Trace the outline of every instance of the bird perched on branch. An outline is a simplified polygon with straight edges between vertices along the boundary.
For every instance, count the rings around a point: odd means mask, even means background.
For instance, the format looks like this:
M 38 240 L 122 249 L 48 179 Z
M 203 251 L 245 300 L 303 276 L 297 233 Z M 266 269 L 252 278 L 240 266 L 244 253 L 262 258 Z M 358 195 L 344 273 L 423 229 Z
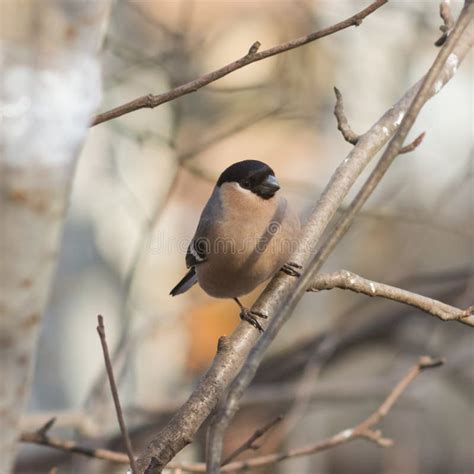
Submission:
M 246 294 L 281 270 L 293 276 L 299 276 L 300 266 L 288 261 L 297 244 L 300 230 L 300 223 L 297 215 L 289 206 L 285 198 L 278 194 L 280 187 L 273 170 L 265 163 L 255 160 L 246 160 L 231 165 L 221 174 L 203 211 L 195 234 L 188 248 L 186 256 L 186 265 L 189 270 L 185 276 L 169 293 L 173 296 L 182 294 L 198 282 L 204 291 L 213 297 L 234 299 L 240 307 L 240 318 L 247 321 L 260 331 L 264 330 L 256 318 L 267 318 L 265 314 L 249 310 L 242 305 L 238 297 Z

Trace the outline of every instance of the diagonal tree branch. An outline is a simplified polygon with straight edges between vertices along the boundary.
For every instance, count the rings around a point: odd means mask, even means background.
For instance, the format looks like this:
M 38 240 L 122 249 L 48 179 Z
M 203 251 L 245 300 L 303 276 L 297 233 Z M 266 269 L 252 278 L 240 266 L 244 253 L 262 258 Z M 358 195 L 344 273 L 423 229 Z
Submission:
M 260 45 L 258 41 L 253 44 L 246 55 L 216 70 L 198 77 L 198 78 L 164 93 L 158 95 L 150 94 L 140 97 L 122 105 L 105 112 L 98 114 L 92 122 L 92 126 L 105 122 L 137 110 L 145 108 L 153 108 L 176 99 L 180 97 L 196 91 L 209 84 L 229 74 L 250 64 L 288 51 L 325 37 L 352 26 L 359 26 L 366 17 L 389 1 L 387 0 L 376 0 L 370 5 L 356 14 L 347 19 L 329 27 L 321 30 L 281 44 L 260 52 L 258 52 Z
M 299 249 L 292 259 L 299 263 L 307 263 L 305 270 L 296 283 L 287 282 L 276 287 L 274 278 L 257 302 L 268 301 L 271 310 L 267 314 L 274 315 L 264 333 L 251 351 L 244 365 L 230 386 L 226 399 L 222 400 L 211 425 L 208 438 L 208 473 L 213 474 L 220 472 L 220 463 L 225 430 L 239 407 L 239 400 L 253 378 L 266 350 L 277 334 L 282 326 L 290 316 L 297 303 L 323 263 L 319 253 L 312 258 Z M 459 62 L 458 55 L 451 55 L 456 45 L 462 38 L 474 15 L 474 3 L 467 2 L 450 36 L 438 54 L 433 64 L 421 84 L 406 114 L 401 115 L 400 126 L 377 165 L 347 211 L 344 214 L 336 228 L 336 234 L 339 228 L 348 229 L 353 218 L 372 193 L 394 160 L 399 154 L 404 142 L 422 107 L 437 89 L 436 85 L 441 80 L 444 67 L 447 63 L 455 70 Z M 331 188 L 331 182 L 322 197 L 314 214 L 324 207 L 328 191 L 334 193 L 331 197 L 335 202 L 340 195 L 340 190 Z M 315 242 L 321 237 L 315 232 L 305 232 L 303 236 L 303 244 L 306 236 Z M 470 37 L 472 32 L 468 30 Z
M 375 296 L 385 298 L 415 307 L 444 321 L 460 321 L 474 315 L 474 305 L 464 310 L 449 305 L 437 300 L 395 287 L 367 279 L 346 270 L 342 270 L 333 273 L 321 274 L 315 277 L 308 291 L 316 291 L 335 289 L 333 288 L 345 289 L 373 297 Z M 474 322 L 469 324 L 474 326 Z
M 220 339 L 216 356 L 212 364 L 188 400 L 177 412 L 167 425 L 152 440 L 138 459 L 139 470 L 147 468 L 153 458 L 155 464 L 152 473 L 160 472 L 178 452 L 191 442 L 195 433 L 214 408 L 219 398 L 225 393 L 229 384 L 235 377 L 258 338 L 256 331 L 247 324 L 240 324 L 232 335 Z M 305 227 L 301 241 L 301 249 L 298 255 L 299 262 L 303 262 L 315 254 L 317 243 L 332 218 L 338 210 L 343 200 L 361 173 L 375 155 L 386 143 L 399 126 L 412 101 L 420 87 L 421 81 L 416 84 L 365 133 L 338 167 L 318 202 Z M 295 292 L 298 281 L 280 272 L 270 283 L 254 307 L 271 315 L 276 314 L 280 306 L 290 306 L 296 304 L 296 300 L 291 297 Z M 466 33 L 453 50 L 459 65 L 466 55 L 473 41 L 472 35 Z M 440 90 L 455 74 L 456 68 L 450 63 L 445 63 L 435 89 Z M 298 291 L 302 294 L 311 283 L 310 278 Z M 272 333 L 276 333 L 283 322 L 278 320 L 278 325 L 271 329 Z M 436 93 L 432 89 L 430 96 Z

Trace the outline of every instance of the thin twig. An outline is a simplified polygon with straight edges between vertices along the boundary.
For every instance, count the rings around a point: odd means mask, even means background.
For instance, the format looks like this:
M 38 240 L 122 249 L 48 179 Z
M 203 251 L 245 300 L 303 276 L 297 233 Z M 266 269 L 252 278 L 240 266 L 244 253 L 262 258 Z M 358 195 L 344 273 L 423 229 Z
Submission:
M 276 453 L 252 458 L 242 461 L 231 462 L 222 467 L 222 472 L 233 472 L 246 471 L 255 467 L 272 465 L 288 459 L 311 455 L 359 439 L 365 439 L 373 442 L 382 447 L 392 446 L 392 441 L 383 437 L 380 431 L 373 429 L 390 411 L 396 402 L 414 379 L 425 369 L 438 367 L 443 364 L 443 360 L 436 360 L 424 355 L 414 367 L 410 369 L 392 390 L 375 412 L 353 428 L 345 429 L 333 436 L 322 441 Z M 129 457 L 123 453 L 102 449 L 93 449 L 80 446 L 73 441 L 63 440 L 47 437 L 43 437 L 37 433 L 23 433 L 21 437 L 22 442 L 37 444 L 72 453 L 123 464 L 129 464 Z M 166 466 L 170 469 L 180 469 L 187 472 L 201 473 L 206 472 L 206 465 L 202 463 L 172 462 Z
M 255 42 L 250 48 L 247 54 L 239 59 L 228 64 L 216 70 L 198 77 L 198 78 L 159 95 L 150 94 L 140 97 L 122 105 L 105 112 L 98 114 L 92 122 L 93 126 L 143 108 L 153 108 L 187 94 L 194 92 L 211 83 L 233 72 L 250 64 L 296 48 L 330 35 L 352 26 L 359 26 L 366 17 L 385 4 L 389 0 L 377 0 L 363 10 L 347 19 L 329 27 L 321 30 L 281 44 L 260 52 L 258 52 L 259 42 Z
M 439 47 L 443 45 L 446 41 L 451 31 L 454 26 L 454 21 L 449 4 L 449 0 L 441 0 L 439 8 L 440 16 L 444 23 L 439 28 L 442 32 L 441 36 L 434 44 Z
M 44 436 L 43 437 L 47 436 L 48 431 L 50 430 L 56 421 L 56 417 L 52 417 L 42 426 L 38 429 L 36 433 L 40 436 Z
M 415 307 L 444 321 L 459 321 L 474 315 L 474 305 L 468 308 L 463 310 L 433 299 L 406 290 L 367 279 L 346 270 L 340 270 L 340 271 L 316 276 L 308 290 L 309 291 L 329 290 L 334 288 L 345 289 L 373 297 L 376 296 L 385 298 Z
M 21 442 L 35 444 L 45 446 L 69 453 L 78 454 L 89 457 L 129 465 L 130 461 L 128 455 L 124 453 L 101 449 L 90 448 L 82 446 L 71 440 L 65 440 L 48 436 L 43 436 L 36 432 L 24 432 L 20 437 Z
M 344 111 L 344 107 L 342 95 L 337 87 L 334 87 L 334 91 L 336 96 L 336 102 L 334 110 L 334 114 L 336 118 L 337 122 L 338 130 L 340 130 L 345 140 L 353 145 L 357 144 L 360 136 L 351 129 Z
M 108 377 L 116 411 L 117 417 L 126 449 L 132 472 L 132 474 L 137 474 L 139 473 L 133 453 L 130 437 L 126 426 L 121 407 L 112 367 L 111 359 L 110 358 L 106 338 L 104 322 L 102 316 L 98 314 L 98 322 L 97 331 L 99 335 L 101 343 Z
M 425 136 L 426 132 L 423 132 L 415 138 L 412 142 L 407 145 L 406 145 L 399 149 L 399 154 L 405 154 L 415 150 L 422 142 Z
M 386 416 L 392 408 L 395 403 L 408 386 L 423 370 L 433 368 L 439 367 L 444 364 L 444 359 L 434 359 L 428 356 L 422 356 L 417 365 L 412 368 L 408 372 L 394 388 L 382 404 L 372 415 L 355 427 L 355 432 L 360 433 L 363 437 L 367 431 L 368 432 Z
M 222 463 L 222 465 L 226 465 L 242 453 L 249 449 L 256 450 L 260 448 L 260 445 L 253 444 L 278 423 L 283 419 L 282 415 L 279 415 L 261 428 L 257 429 L 244 443 L 230 454 Z
M 344 111 L 344 105 L 342 95 L 338 88 L 334 86 L 334 90 L 336 97 L 336 102 L 334 112 L 337 122 L 337 128 L 342 133 L 344 140 L 355 146 L 361 137 L 351 129 Z M 426 132 L 423 132 L 411 143 L 401 148 L 398 154 L 403 154 L 411 152 L 419 146 L 423 140 Z

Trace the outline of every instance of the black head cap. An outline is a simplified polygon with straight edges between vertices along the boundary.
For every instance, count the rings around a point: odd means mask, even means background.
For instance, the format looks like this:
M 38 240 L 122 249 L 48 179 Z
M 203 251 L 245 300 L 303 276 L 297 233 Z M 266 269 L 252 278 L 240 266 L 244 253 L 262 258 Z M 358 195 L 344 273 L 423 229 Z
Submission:
M 279 187 L 278 183 L 275 177 L 274 171 L 266 164 L 257 160 L 246 160 L 236 163 L 227 168 L 220 176 L 217 182 L 218 187 L 225 183 L 237 182 L 243 189 L 247 189 L 251 191 L 264 199 L 269 199 L 278 191 Z

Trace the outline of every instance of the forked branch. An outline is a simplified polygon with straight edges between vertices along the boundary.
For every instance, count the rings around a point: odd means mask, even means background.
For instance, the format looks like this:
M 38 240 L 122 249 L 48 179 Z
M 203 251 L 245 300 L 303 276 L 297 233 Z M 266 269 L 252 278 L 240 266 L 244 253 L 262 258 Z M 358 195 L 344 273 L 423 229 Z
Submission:
M 321 274 L 315 277 L 308 291 L 313 291 L 328 290 L 336 288 L 349 290 L 355 292 L 364 294 L 371 297 L 381 297 L 406 304 L 415 307 L 444 321 L 462 321 L 474 315 L 474 305 L 464 309 L 460 309 L 431 298 L 399 288 L 367 279 L 346 270 L 342 270 L 333 273 Z M 467 323 L 470 325 L 474 325 L 474 323 Z

